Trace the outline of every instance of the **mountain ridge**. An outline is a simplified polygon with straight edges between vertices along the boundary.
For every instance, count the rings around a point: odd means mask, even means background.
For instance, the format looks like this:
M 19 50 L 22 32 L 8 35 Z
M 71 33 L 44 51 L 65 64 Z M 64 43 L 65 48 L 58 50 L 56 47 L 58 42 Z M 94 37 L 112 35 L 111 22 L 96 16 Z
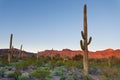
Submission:
M 57 51 L 59 50 L 55 50 L 51 49 L 53 50 L 46 50 L 38 52 L 38 55 L 41 56 L 48 56 L 52 57 L 58 54 L 62 57 L 70 57 L 71 58 L 75 56 L 76 55 L 83 55 L 83 51 L 81 50 L 75 50 L 65 49 L 61 50 Z M 116 50 L 109 48 L 108 49 L 95 51 L 89 51 L 88 56 L 90 58 L 98 58 L 98 59 L 102 58 L 106 58 L 113 57 L 120 58 L 120 49 L 116 49 Z
M 74 50 L 66 49 L 60 50 L 56 50 L 50 49 L 52 50 L 46 50 L 38 52 L 37 54 L 35 53 L 24 51 L 21 52 L 25 55 L 23 56 L 29 56 L 27 55 L 32 56 L 37 56 L 35 55 L 42 56 L 46 56 L 53 57 L 57 55 L 60 55 L 58 56 L 65 58 L 63 57 L 68 57 L 72 58 L 76 55 L 83 55 L 83 51 L 81 50 Z M 106 58 L 113 57 L 120 58 L 120 49 L 114 49 L 116 50 L 109 48 L 108 49 L 102 50 L 93 51 L 89 51 L 88 56 L 90 58 L 98 58 L 96 59 Z M 9 50 L 10 49 L 0 49 L 0 54 L 7 54 Z M 18 55 L 20 50 L 15 48 L 13 49 L 13 53 Z

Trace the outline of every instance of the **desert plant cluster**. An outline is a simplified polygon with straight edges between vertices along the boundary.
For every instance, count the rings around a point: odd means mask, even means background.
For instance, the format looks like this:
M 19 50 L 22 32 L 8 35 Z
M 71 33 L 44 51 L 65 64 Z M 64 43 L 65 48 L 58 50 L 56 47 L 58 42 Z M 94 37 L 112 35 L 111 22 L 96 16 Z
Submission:
M 63 59 L 58 56 L 57 58 L 56 56 L 52 58 L 43 56 L 39 56 L 38 60 L 35 56 L 20 58 L 16 61 L 16 60 L 12 58 L 11 61 L 11 63 L 8 62 L 7 59 L 6 55 L 0 55 L 0 80 L 6 79 L 4 80 L 97 80 L 119 80 L 120 78 L 120 59 L 119 59 L 112 57 L 109 59 L 89 59 L 89 71 L 87 77 L 84 73 L 83 66 L 83 60 L 81 58 L 83 57 L 76 57 L 76 56 L 71 59 L 69 58 L 66 60 Z

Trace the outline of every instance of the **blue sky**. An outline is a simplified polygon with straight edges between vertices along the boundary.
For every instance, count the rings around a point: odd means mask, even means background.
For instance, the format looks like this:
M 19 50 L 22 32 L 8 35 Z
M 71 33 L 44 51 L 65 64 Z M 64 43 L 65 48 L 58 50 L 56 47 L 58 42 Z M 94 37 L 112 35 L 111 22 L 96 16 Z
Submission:
M 87 4 L 88 9 L 87 13 L 88 17 L 88 30 L 89 36 L 92 36 L 93 38 L 92 42 L 89 47 L 89 50 L 93 51 L 98 50 L 106 49 L 108 48 L 119 49 L 120 47 L 120 36 L 119 38 L 120 32 L 120 0 L 0 0 L 0 48 L 9 48 L 9 42 L 10 34 L 13 33 L 13 46 L 16 48 L 20 48 L 20 45 L 23 44 L 23 49 L 27 51 L 34 52 L 41 51 L 47 49 L 56 49 L 60 50 L 64 48 L 67 48 L 75 50 L 79 50 L 80 48 L 79 42 L 81 38 L 81 34 L 80 33 L 82 29 L 83 31 L 83 4 Z

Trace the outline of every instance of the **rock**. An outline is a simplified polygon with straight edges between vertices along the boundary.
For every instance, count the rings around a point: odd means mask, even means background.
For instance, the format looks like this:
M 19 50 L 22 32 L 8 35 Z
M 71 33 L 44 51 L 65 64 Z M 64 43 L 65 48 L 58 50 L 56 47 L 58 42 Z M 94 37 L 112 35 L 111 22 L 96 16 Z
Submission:
M 15 80 L 15 78 L 1 78 L 0 80 Z
M 3 67 L 2 63 L 1 65 L 0 63 L 0 67 Z
M 23 74 L 22 72 L 22 76 L 29 78 L 29 73 L 28 72 L 24 72 Z
M 8 80 L 17 80 L 14 78 L 8 78 Z
M 91 76 L 93 80 L 100 80 L 99 76 L 97 75 L 89 75 Z
M 0 69 L 3 69 L 5 67 L 0 66 Z
M 58 76 L 53 76 L 53 79 L 51 80 L 60 80 L 60 77 Z
M 29 66 L 28 69 L 30 71 L 35 70 L 33 69 L 37 69 L 33 66 Z
M 1 78 L 0 80 L 8 80 L 8 78 Z
M 14 71 L 5 71 L 4 74 L 4 78 L 7 78 L 9 74 L 14 73 Z
M 90 68 L 89 74 L 93 74 L 96 75 L 101 73 L 101 69 L 96 67 L 97 68 Z
M 34 77 L 30 78 L 27 79 L 29 80 L 38 80 Z
M 15 71 L 17 69 L 14 67 L 10 70 Z

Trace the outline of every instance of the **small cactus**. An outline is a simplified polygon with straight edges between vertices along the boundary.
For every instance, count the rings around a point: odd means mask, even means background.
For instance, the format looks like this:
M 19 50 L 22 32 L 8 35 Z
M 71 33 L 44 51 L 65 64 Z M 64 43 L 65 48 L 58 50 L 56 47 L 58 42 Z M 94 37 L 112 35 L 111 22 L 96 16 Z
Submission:
M 19 58 L 23 57 L 22 56 L 22 49 L 23 45 L 20 46 L 19 54 Z
M 39 51 L 36 55 L 37 60 L 38 62 L 39 56 Z
M 80 40 L 80 44 L 81 48 L 82 49 L 84 53 L 83 56 L 83 62 L 84 74 L 87 75 L 88 75 L 88 45 L 91 43 L 92 37 L 89 38 L 89 42 L 88 40 L 87 31 L 87 5 L 84 5 L 84 31 L 81 31 L 81 33 L 83 40 Z

